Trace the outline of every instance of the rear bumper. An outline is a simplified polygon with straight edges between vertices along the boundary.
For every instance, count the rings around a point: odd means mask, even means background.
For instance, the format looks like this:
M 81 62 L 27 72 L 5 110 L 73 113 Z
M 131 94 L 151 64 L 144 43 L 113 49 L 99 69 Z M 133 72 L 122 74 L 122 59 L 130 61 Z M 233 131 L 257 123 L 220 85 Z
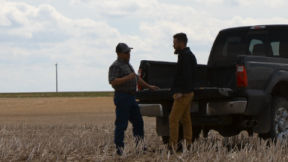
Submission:
M 247 100 L 236 100 L 236 101 L 218 102 L 211 102 L 207 103 L 206 108 L 206 115 L 212 116 L 213 115 L 225 115 L 240 114 L 244 114 L 246 110 L 247 106 Z
M 244 114 L 246 110 L 247 106 L 247 100 L 243 99 L 239 99 L 239 100 L 228 101 L 216 102 L 208 102 L 206 103 L 206 107 L 204 107 L 205 111 L 204 110 L 205 114 L 203 115 L 212 116 L 228 115 L 237 114 Z M 141 114 L 144 116 L 153 117 L 163 117 L 164 115 L 163 105 L 159 104 L 139 104 Z M 193 103 L 190 110 L 191 113 L 200 113 L 201 109 L 198 102 L 193 102 Z
M 164 116 L 163 108 L 161 104 L 139 104 L 140 111 L 142 115 L 142 116 L 155 117 L 160 117 Z

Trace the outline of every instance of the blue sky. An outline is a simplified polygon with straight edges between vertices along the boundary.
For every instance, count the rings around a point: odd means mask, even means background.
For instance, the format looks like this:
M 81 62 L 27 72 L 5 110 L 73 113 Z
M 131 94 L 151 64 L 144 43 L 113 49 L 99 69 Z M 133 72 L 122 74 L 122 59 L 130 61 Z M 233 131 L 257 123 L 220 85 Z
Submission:
M 263 24 L 288 24 L 288 2 L 284 0 L 179 0 L 100 0 L 6 0 L 0 0 L 0 77 L 1 81 L 0 92 L 26 92 L 55 91 L 55 63 L 59 63 L 59 91 L 99 91 L 112 90 L 107 80 L 108 67 L 116 58 L 115 47 L 118 42 L 125 42 L 134 48 L 132 55 L 131 63 L 137 71 L 141 59 L 151 60 L 174 61 L 178 59 L 173 55 L 172 42 L 172 35 L 178 32 L 186 32 L 189 39 L 189 45 L 196 56 L 199 63 L 206 64 L 212 44 L 219 30 L 230 27 Z

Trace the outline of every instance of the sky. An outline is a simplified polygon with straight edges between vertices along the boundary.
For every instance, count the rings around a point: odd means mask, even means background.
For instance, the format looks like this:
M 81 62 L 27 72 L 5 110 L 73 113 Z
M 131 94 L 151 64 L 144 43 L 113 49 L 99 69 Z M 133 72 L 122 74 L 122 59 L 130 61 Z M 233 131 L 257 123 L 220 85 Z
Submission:
M 173 34 L 180 32 L 185 32 L 189 40 L 188 45 L 196 56 L 199 64 L 206 64 L 208 59 L 211 47 L 215 38 L 220 30 L 231 27 L 267 24 L 288 24 L 288 1 L 284 0 L 116 0 L 7 0 L 0 0 L 0 92 L 55 92 L 55 64 L 58 63 L 59 91 L 109 91 L 113 90 L 108 82 L 108 68 L 116 59 L 115 46 L 120 42 L 124 42 L 134 48 L 131 54 L 131 63 L 137 72 L 141 60 L 177 61 L 177 57 L 173 53 Z

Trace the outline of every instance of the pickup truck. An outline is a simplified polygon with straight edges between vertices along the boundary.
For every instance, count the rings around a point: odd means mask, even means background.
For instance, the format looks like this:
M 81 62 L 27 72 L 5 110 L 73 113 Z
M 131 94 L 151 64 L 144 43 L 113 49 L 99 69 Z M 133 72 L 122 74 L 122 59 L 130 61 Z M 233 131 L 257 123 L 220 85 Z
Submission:
M 195 97 L 191 105 L 191 114 L 193 135 L 193 139 L 197 139 L 202 131 L 204 137 L 207 137 L 209 130 L 215 130 L 225 137 L 235 136 L 245 129 L 251 135 L 256 132 L 260 138 L 267 139 L 278 140 L 288 137 L 288 30 L 288 25 L 260 25 L 258 26 L 252 26 L 231 28 L 220 31 L 214 42 L 213 46 L 211 50 L 207 65 L 197 65 L 195 77 L 196 82 Z M 161 136 L 165 144 L 169 139 L 169 114 L 171 110 L 173 102 L 171 87 L 173 83 L 176 70 L 176 63 L 170 62 L 153 61 L 143 60 L 141 62 L 138 74 L 148 83 L 159 86 L 160 90 L 152 91 L 138 87 L 138 91 L 136 97 L 139 103 L 140 109 L 143 116 L 156 117 L 156 130 L 158 135 Z

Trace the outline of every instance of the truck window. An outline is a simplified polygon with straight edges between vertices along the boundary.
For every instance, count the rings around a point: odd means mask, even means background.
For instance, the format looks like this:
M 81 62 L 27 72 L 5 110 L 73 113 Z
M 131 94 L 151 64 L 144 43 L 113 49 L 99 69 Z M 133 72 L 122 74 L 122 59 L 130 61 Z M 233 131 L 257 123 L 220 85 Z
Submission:
M 250 31 L 248 35 L 247 34 L 248 49 L 248 53 L 249 55 L 258 56 L 266 56 L 268 52 L 267 51 L 266 43 L 267 37 L 266 31 Z
M 280 50 L 280 41 L 272 41 L 270 44 L 270 45 L 272 49 L 272 55 L 276 57 L 279 57 L 280 55 L 279 51 L 280 53 L 279 48 Z
M 250 55 L 258 55 L 257 53 L 258 51 L 257 50 L 257 46 L 259 49 L 260 46 L 264 46 L 264 44 L 263 40 L 257 39 L 252 39 L 249 44 L 249 51 Z M 264 54 L 265 56 L 265 53 Z
M 237 36 L 233 37 L 228 37 L 225 42 L 223 49 L 223 56 L 229 56 L 227 55 L 231 54 L 239 52 L 237 46 L 237 45 L 241 44 L 241 37 Z
M 221 38 L 215 46 L 215 50 L 213 54 L 219 57 L 230 57 L 237 56 L 239 54 L 244 52 L 243 45 L 242 36 L 229 36 L 222 38 L 222 41 Z
M 210 55 L 208 63 L 209 66 L 223 66 L 233 64 L 236 59 L 238 55 L 242 55 L 245 54 L 245 43 L 243 37 L 244 36 L 245 36 L 246 31 L 240 30 L 234 30 L 232 31 L 228 31 L 220 32 L 217 37 L 215 41 L 211 52 Z
M 270 31 L 270 36 L 269 45 L 271 46 L 272 52 L 271 56 L 273 57 L 277 57 L 288 58 L 288 33 L 287 29 L 285 30 L 275 30 L 277 29 Z

